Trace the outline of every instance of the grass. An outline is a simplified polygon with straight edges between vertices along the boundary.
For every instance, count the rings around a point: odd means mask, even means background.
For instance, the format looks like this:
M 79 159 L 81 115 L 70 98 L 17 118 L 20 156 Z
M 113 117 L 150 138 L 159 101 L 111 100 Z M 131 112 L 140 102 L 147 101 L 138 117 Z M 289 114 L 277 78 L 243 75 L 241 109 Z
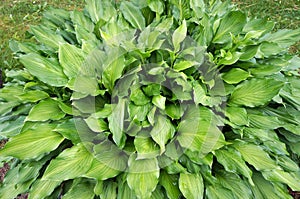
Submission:
M 0 69 L 4 69 L 16 67 L 18 66 L 18 62 L 14 60 L 9 49 L 9 39 L 24 40 L 25 38 L 25 33 L 28 29 L 30 25 L 39 23 L 43 11 L 51 6 L 70 10 L 77 9 L 82 9 L 84 6 L 84 0 L 35 0 L 37 1 L 29 0 L 2 0 L 0 7 Z M 241 9 L 248 13 L 249 16 L 267 17 L 269 19 L 277 22 L 276 29 L 281 29 L 286 28 L 295 29 L 300 27 L 300 0 L 231 0 Z M 291 48 L 291 52 L 300 55 L 300 42 L 299 42 Z
M 70 10 L 77 9 L 82 9 L 84 6 L 84 0 L 21 0 L 1 0 L 0 11 L 0 69 L 9 69 L 18 66 L 18 61 L 14 60 L 9 47 L 9 39 L 24 40 L 26 31 L 28 30 L 30 25 L 39 23 L 42 16 L 43 11 L 51 6 L 53 7 L 62 8 Z
M 256 17 L 265 18 L 265 17 L 269 20 L 276 22 L 275 30 L 282 29 L 295 29 L 300 28 L 300 0 L 232 0 L 239 8 L 247 13 L 249 17 Z M 290 49 L 291 54 L 296 54 L 300 56 L 300 41 L 293 45 Z

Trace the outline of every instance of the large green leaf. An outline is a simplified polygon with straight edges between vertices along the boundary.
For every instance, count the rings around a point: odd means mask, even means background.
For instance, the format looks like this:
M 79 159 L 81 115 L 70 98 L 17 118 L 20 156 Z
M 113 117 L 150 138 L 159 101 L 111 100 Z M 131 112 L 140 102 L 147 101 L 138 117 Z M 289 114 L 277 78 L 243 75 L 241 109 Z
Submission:
M 63 137 L 67 139 L 72 141 L 72 143 L 76 145 L 82 141 L 80 136 L 79 131 L 82 131 L 84 127 L 84 121 L 81 119 L 77 118 L 73 118 L 68 120 L 67 120 L 57 125 L 55 129 L 53 131 L 60 133 Z
M 59 57 L 59 61 L 63 69 L 63 71 L 69 79 L 76 77 L 80 74 L 81 76 L 83 71 L 82 66 L 84 59 L 84 55 L 81 49 L 80 49 L 73 45 L 69 44 L 61 44 L 59 47 L 59 54 L 58 52 Z
M 60 109 L 57 101 L 52 99 L 48 99 L 40 102 L 32 108 L 28 115 L 26 119 L 28 121 L 41 121 L 54 120 L 58 120 L 64 117 L 65 115 L 65 113 L 60 110 L 62 109 Z
M 200 154 L 204 155 L 219 148 L 220 148 L 226 144 L 224 136 L 220 130 L 215 126 L 208 121 L 200 120 L 200 121 L 195 118 L 191 118 L 180 122 L 178 132 L 179 133 L 177 139 L 182 147 L 183 147 L 192 151 L 196 151 L 202 153 Z
M 181 172 L 179 179 L 179 188 L 185 198 L 190 199 L 201 199 L 203 198 L 204 190 L 204 186 L 202 177 L 200 174 L 182 173 Z
M 120 99 L 117 105 L 113 110 L 112 114 L 108 117 L 109 124 L 109 128 L 111 131 L 113 135 L 113 139 L 116 144 L 120 147 L 124 147 L 126 138 L 126 134 L 125 136 L 124 131 L 125 113 L 126 103 L 125 99 Z
M 171 122 L 166 118 L 161 115 L 160 115 L 156 117 L 153 129 L 151 130 L 150 134 L 153 140 L 159 145 L 161 150 L 161 155 L 165 150 L 165 145 L 168 141 L 170 139 L 174 136 L 175 130 L 175 129 Z
M 163 186 L 167 193 L 168 198 L 173 199 L 178 199 L 180 197 L 181 193 L 179 189 L 178 180 L 179 179 L 177 175 L 171 175 L 165 172 L 161 172 L 160 177 L 160 184 Z
M 134 142 L 135 147 L 137 152 L 137 159 L 149 159 L 157 157 L 159 154 L 159 148 L 157 144 L 150 138 L 146 136 L 142 135 L 139 134 L 139 135 L 135 137 Z
M 113 17 L 117 15 L 115 8 L 112 6 L 112 2 L 108 0 L 101 0 L 97 1 L 93 0 L 86 0 L 86 9 L 88 12 L 92 20 L 95 24 L 102 20 L 107 21 L 108 21 Z
M 222 20 L 221 18 L 220 24 L 215 34 L 213 41 L 214 43 L 218 43 L 222 44 L 227 42 L 231 39 L 230 34 L 234 34 L 234 35 L 240 32 L 244 26 L 244 25 L 246 22 L 246 18 L 245 14 L 239 11 L 230 11 Z
M 57 51 L 59 47 L 60 44 L 66 43 L 66 42 L 61 35 L 55 33 L 55 32 L 48 28 L 44 26 L 31 26 L 30 30 L 31 30 L 37 40 L 47 46 Z
M 48 196 L 53 192 L 56 187 L 60 185 L 61 181 L 49 180 L 44 180 L 38 179 L 38 180 L 34 182 L 30 189 L 30 192 L 28 198 L 31 199 L 37 199 L 44 198 Z
M 64 180 L 73 179 L 82 175 L 86 173 L 91 166 L 92 162 L 94 158 L 93 157 L 83 144 L 79 144 L 67 149 L 66 149 L 61 153 L 56 158 L 52 160 L 46 169 L 46 170 L 42 178 L 42 180 Z
M 115 84 L 116 80 L 120 78 L 122 75 L 123 71 L 125 67 L 125 60 L 123 55 L 121 55 L 122 53 L 121 49 L 117 49 L 119 48 L 115 49 L 110 49 L 112 50 L 108 53 L 108 57 L 103 67 L 104 69 L 102 76 L 103 79 L 102 80 L 103 85 L 111 92 L 113 91 Z
M 63 195 L 62 199 L 69 199 L 80 198 L 89 199 L 93 199 L 95 195 L 91 190 L 94 188 L 95 184 L 93 181 L 80 178 L 74 180 L 72 185 L 68 192 L 67 193 Z
M 279 194 L 276 189 L 276 185 L 265 179 L 260 173 L 256 172 L 254 172 L 253 175 L 253 180 L 255 184 L 256 185 L 250 188 L 252 188 L 253 196 L 256 198 L 278 198 L 278 194 Z M 290 198 L 292 197 L 288 194 L 285 194 L 285 197 L 283 198 Z M 280 195 L 283 195 L 281 192 Z
M 211 185 L 206 187 L 206 195 L 208 199 L 230 199 L 235 198 L 235 197 L 231 190 L 228 189 L 216 183 L 216 184 Z
M 300 29 L 291 30 L 283 29 L 284 30 L 280 30 L 274 33 L 270 33 L 265 35 L 265 36 L 260 39 L 260 41 L 267 41 L 275 43 L 279 45 L 284 48 L 288 47 L 296 42 L 300 40 Z
M 125 18 L 133 27 L 141 30 L 145 28 L 145 19 L 140 10 L 132 3 L 127 1 L 123 1 L 122 3 L 121 1 L 120 9 Z
M 234 90 L 230 98 L 229 103 L 232 105 L 240 105 L 244 106 L 253 107 L 263 105 L 268 102 L 275 96 L 276 96 L 283 85 L 283 82 L 278 81 L 274 79 L 256 79 L 254 78 L 248 81 L 245 81 L 237 86 Z
M 217 176 L 218 180 L 222 186 L 232 191 L 232 192 L 235 196 L 235 198 L 239 198 L 252 199 L 252 193 L 250 188 L 247 183 L 240 178 L 237 174 L 224 172 L 220 172 Z M 253 185 L 254 187 L 254 184 Z
M 44 124 L 40 123 L 35 125 L 31 128 L 12 138 L 10 140 L 5 146 L 4 148 L 0 150 L 0 156 L 10 156 L 15 157 L 21 159 L 34 159 L 39 158 L 43 155 L 52 151 L 57 148 L 64 139 L 60 134 L 53 132 L 55 125 L 46 123 Z
M 125 171 L 127 166 L 127 156 L 112 143 L 109 141 L 104 141 L 94 147 L 95 159 L 94 159 L 90 168 L 86 173 L 85 176 L 92 178 L 96 178 L 98 180 L 105 180 L 114 177 L 120 173 Z
M 20 57 L 20 61 L 31 74 L 35 76 L 43 82 L 52 86 L 59 87 L 65 86 L 67 83 L 67 78 L 63 72 L 61 67 L 57 61 L 52 59 L 48 59 L 41 56 L 37 54 L 31 53 Z
M 221 163 L 225 168 L 225 170 L 229 172 L 241 174 L 248 178 L 249 181 L 253 186 L 254 184 L 251 177 L 252 176 L 252 172 L 250 168 L 246 165 L 246 163 L 243 159 L 240 153 L 234 149 L 230 147 L 226 147 L 228 148 L 222 148 L 214 152 L 217 159 L 219 163 Z
M 249 76 L 250 78 L 250 76 L 249 72 L 247 72 L 239 68 L 234 68 L 225 73 L 221 73 L 223 74 L 221 76 L 224 81 L 229 84 L 236 84 L 244 80 L 246 80 Z
M 172 36 L 172 42 L 174 47 L 174 51 L 177 52 L 180 50 L 180 45 L 181 43 L 185 38 L 187 34 L 187 27 L 186 22 L 187 21 L 183 20 L 182 24 L 175 30 Z M 181 67 L 183 66 L 179 67 L 178 65 L 177 69 L 183 68 Z
M 239 141 L 234 144 L 234 147 L 241 153 L 243 158 L 250 164 L 254 166 L 257 170 L 270 170 L 278 168 L 278 167 L 275 161 L 271 159 L 267 152 L 266 152 L 259 146 L 252 144 Z
M 246 109 L 238 107 L 227 107 L 226 109 L 225 116 L 228 117 L 231 122 L 237 125 L 248 125 L 249 123 L 249 121 Z
M 136 156 L 134 153 L 129 159 L 128 166 L 129 166 L 127 178 L 127 182 L 129 186 L 135 193 L 139 198 L 149 198 L 156 187 L 158 182 L 159 174 L 159 170 L 157 158 L 151 159 L 136 160 Z
M 282 170 L 277 169 L 273 169 L 275 170 L 261 172 L 265 179 L 266 179 L 273 182 L 279 182 L 287 184 L 292 190 L 296 191 L 300 190 L 300 181 L 299 170 L 298 173 L 294 172 L 286 172 Z

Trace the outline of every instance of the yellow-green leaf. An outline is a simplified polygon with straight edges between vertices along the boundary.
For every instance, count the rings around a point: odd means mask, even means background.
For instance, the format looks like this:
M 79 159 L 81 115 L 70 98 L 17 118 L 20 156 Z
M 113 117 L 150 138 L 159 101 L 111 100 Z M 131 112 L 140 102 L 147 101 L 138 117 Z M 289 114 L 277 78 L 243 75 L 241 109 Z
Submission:
M 128 164 L 129 168 L 127 178 L 127 182 L 130 188 L 134 191 L 138 198 L 149 198 L 156 187 L 158 182 L 159 174 L 159 168 L 157 158 L 151 159 L 136 160 L 136 154 L 132 154 L 130 158 Z
M 201 199 L 203 198 L 204 188 L 203 180 L 201 175 L 200 174 L 182 173 L 181 172 L 179 179 L 179 188 L 182 193 L 186 199 Z
M 237 86 L 234 90 L 230 98 L 229 103 L 233 105 L 245 106 L 252 107 L 263 105 L 268 102 L 275 96 L 276 96 L 283 85 L 283 82 L 278 81 L 274 79 L 255 79 L 255 78 L 248 81 L 245 81 Z
M 0 156 L 10 156 L 21 159 L 33 159 L 38 158 L 45 154 L 50 152 L 57 148 L 64 139 L 61 135 L 53 131 L 56 125 L 50 124 L 36 124 L 31 128 L 12 138 L 6 144 L 4 148 L 0 150 Z
M 64 180 L 73 179 L 83 175 L 91 166 L 92 162 L 94 158 L 90 153 L 85 147 L 83 144 L 79 144 L 67 149 L 66 149 L 61 153 L 56 158 L 52 160 L 46 169 L 46 170 L 42 178 L 42 180 Z
M 26 119 L 28 121 L 41 121 L 54 120 L 58 120 L 64 117 L 65 115 L 65 113 L 61 111 L 61 110 L 59 107 L 58 102 L 52 99 L 48 99 L 40 102 L 32 108 L 28 115 Z

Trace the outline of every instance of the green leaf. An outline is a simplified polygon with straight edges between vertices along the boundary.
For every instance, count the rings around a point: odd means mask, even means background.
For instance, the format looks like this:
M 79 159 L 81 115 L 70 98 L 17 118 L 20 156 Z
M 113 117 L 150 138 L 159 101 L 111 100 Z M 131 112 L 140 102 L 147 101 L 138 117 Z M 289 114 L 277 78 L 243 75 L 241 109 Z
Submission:
M 251 187 L 252 189 L 253 196 L 256 198 L 278 198 L 279 194 L 277 190 L 276 189 L 276 184 L 266 180 L 260 173 L 256 172 L 254 172 L 252 177 L 255 184 L 256 185 Z M 291 196 L 289 194 L 285 194 L 285 197 L 283 198 L 291 198 Z M 283 195 L 281 192 L 280 195 Z
M 117 199 L 123 199 L 128 198 L 133 199 L 137 199 L 136 194 L 135 196 L 134 191 L 130 189 L 127 183 L 127 182 L 122 179 L 118 183 L 118 194 Z
M 80 49 L 73 45 L 69 44 L 61 44 L 59 47 L 59 53 L 58 51 L 59 61 L 63 69 L 63 71 L 69 79 L 76 77 L 80 74 L 81 76 L 83 71 L 82 66 L 84 60 L 84 55 L 81 49 Z
M 63 195 L 62 199 L 69 199 L 80 198 L 89 199 L 93 199 L 95 195 L 91 190 L 93 189 L 95 185 L 92 181 L 80 178 L 74 180 L 72 185 L 67 193 Z
M 134 140 L 134 144 L 137 152 L 137 159 L 149 159 L 157 157 L 159 154 L 159 148 L 155 142 L 154 142 L 151 138 L 143 136 L 136 136 Z
M 101 194 L 100 193 L 100 198 L 106 199 L 111 198 L 117 198 L 117 188 L 118 186 L 116 182 L 111 181 L 107 181 L 107 182 L 103 184 L 103 190 Z
M 133 3 L 125 1 L 123 1 L 122 3 L 121 1 L 120 9 L 125 19 L 135 28 L 142 30 L 144 29 L 146 25 L 145 24 L 145 19 L 141 12 L 139 8 L 134 5 Z
M 184 113 L 182 109 L 178 103 L 178 105 L 174 104 L 166 104 L 166 106 L 165 110 L 167 115 L 172 119 L 180 119 Z
M 232 148 L 230 147 L 226 147 L 228 148 L 222 148 L 214 152 L 217 159 L 219 163 L 220 163 L 224 166 L 225 170 L 232 173 L 236 173 L 241 174 L 248 178 L 248 179 L 252 186 L 254 184 L 251 177 L 252 177 L 252 172 L 248 166 L 247 166 L 240 153 Z
M 48 95 L 46 92 L 38 90 L 31 90 L 33 91 L 29 90 L 31 91 L 27 91 L 22 94 L 18 95 L 17 98 L 24 103 L 31 102 L 37 102 L 41 100 L 45 99 L 49 97 L 49 93 Z
M 103 85 L 111 92 L 113 91 L 115 84 L 116 80 L 118 80 L 122 75 L 123 71 L 125 67 L 125 60 L 123 55 L 121 55 L 122 51 L 121 50 L 117 48 L 118 49 L 112 49 L 111 52 L 109 52 L 107 56 L 109 57 L 104 64 L 104 70 L 102 76 L 103 79 L 102 80 Z M 113 57 L 113 59 L 110 58 Z M 121 85 L 116 85 L 119 86 Z
M 161 155 L 165 150 L 165 145 L 168 141 L 170 139 L 173 137 L 175 133 L 175 129 L 171 122 L 166 118 L 160 115 L 158 115 L 155 120 L 156 120 L 153 128 L 150 133 L 151 136 L 154 141 L 159 145 L 161 150 Z
M 67 43 L 66 42 L 61 35 L 58 34 L 53 31 L 45 26 L 31 26 L 30 28 L 31 32 L 32 32 L 37 40 L 42 43 L 46 46 L 52 48 L 57 51 L 59 47 L 60 43 L 61 44 Z
M 214 185 L 207 186 L 206 190 L 206 194 L 207 198 L 214 199 L 216 198 L 220 199 L 218 198 L 226 199 L 230 199 L 235 198 L 235 197 L 232 192 L 231 190 L 225 188 L 218 184 L 212 184 Z
M 182 173 L 181 172 L 179 179 L 179 188 L 185 198 L 190 199 L 201 199 L 203 198 L 204 190 L 204 186 L 202 177 L 200 174 Z
M 30 190 L 28 198 L 31 199 L 37 199 L 44 198 L 48 196 L 53 192 L 56 187 L 60 185 L 61 181 L 43 180 L 39 179 L 35 181 L 31 187 Z
M 108 118 L 109 124 L 109 128 L 111 131 L 113 135 L 113 139 L 116 144 L 121 148 L 123 148 L 125 144 L 126 137 L 124 133 L 124 126 L 126 106 L 126 100 L 124 99 L 120 99 L 118 103 L 113 110 L 111 115 Z
M 242 81 L 247 79 L 249 76 L 250 78 L 250 76 L 249 72 L 243 70 L 239 68 L 232 68 L 232 69 L 225 73 L 223 73 L 222 72 L 221 77 L 226 83 L 231 84 L 236 84 Z
M 140 88 L 133 90 L 130 96 L 130 100 L 134 102 L 134 104 L 141 106 L 144 105 L 148 104 L 150 101 L 150 100 L 143 92 Z
M 174 52 L 178 52 L 180 49 L 180 45 L 181 43 L 185 38 L 187 34 L 187 27 L 186 22 L 187 21 L 183 20 L 181 25 L 175 30 L 172 36 L 172 41 L 174 48 Z
M 282 126 L 283 126 L 284 123 L 277 118 L 278 117 L 272 116 L 263 115 L 253 114 L 248 114 L 248 116 L 250 123 L 250 127 L 252 127 L 260 129 L 276 129 Z
M 88 140 L 87 137 L 90 137 L 91 132 L 90 132 L 88 127 L 84 121 L 80 118 L 73 118 L 63 122 L 58 125 L 57 126 L 53 131 L 60 133 L 63 137 L 71 141 L 75 145 L 83 141 Z
M 229 35 L 232 34 L 234 35 L 240 33 L 246 22 L 246 18 L 245 14 L 239 11 L 230 11 L 222 20 L 221 18 L 220 24 L 217 30 L 213 39 L 213 43 L 218 43 L 223 44 L 230 41 L 231 36 Z
M 227 107 L 226 109 L 225 116 L 228 117 L 231 122 L 237 125 L 249 125 L 249 121 L 246 109 L 238 107 Z
M 243 28 L 243 32 L 247 33 L 246 35 L 245 37 L 248 38 L 250 37 L 248 36 L 247 35 L 249 33 L 252 35 L 251 38 L 255 38 L 256 39 L 260 37 L 264 34 L 270 32 L 274 27 L 274 22 L 270 21 L 266 18 L 262 19 L 253 19 L 247 22 L 245 26 Z
M 271 159 L 267 152 L 266 152 L 259 146 L 252 144 L 239 141 L 234 144 L 234 146 L 242 155 L 243 159 L 253 166 L 258 170 L 270 170 L 275 169 L 279 166 L 277 166 L 275 161 Z
M 105 141 L 99 144 L 98 144 L 94 147 L 94 151 L 95 157 L 90 168 L 88 170 L 84 175 L 90 178 L 95 178 L 98 180 L 104 180 L 115 177 L 116 176 L 120 173 L 125 171 L 127 166 L 127 160 L 128 160 L 127 156 L 112 143 L 109 141 Z
M 279 45 L 281 47 L 286 48 L 292 45 L 298 41 L 300 40 L 300 29 L 291 30 L 285 29 L 281 30 L 280 30 L 274 33 L 270 33 L 265 35 L 265 36 L 260 39 L 260 43 L 262 41 L 266 41 L 275 43 Z
M 95 31 L 94 30 L 94 25 L 90 18 L 85 15 L 85 13 L 77 10 L 73 10 L 71 14 L 71 18 L 74 24 L 78 25 L 82 27 L 91 32 Z
M 39 158 L 43 155 L 52 151 L 57 148 L 64 139 L 62 136 L 57 133 L 53 132 L 55 125 L 45 123 L 47 124 L 37 124 L 33 127 L 10 139 L 3 149 L 0 150 L 0 156 L 10 156 L 15 157 L 21 159 L 34 159 Z
M 59 120 L 65 116 L 65 113 L 60 110 L 62 109 L 60 109 L 57 101 L 52 99 L 48 99 L 40 102 L 32 108 L 28 115 L 26 119 L 26 121 L 40 121 L 55 120 Z
M 250 107 L 253 107 L 263 105 L 269 101 L 275 96 L 276 96 L 283 85 L 283 82 L 278 81 L 274 79 L 257 79 L 253 78 L 253 79 L 246 81 L 245 81 L 237 86 L 234 90 L 230 98 L 229 103 L 233 105 L 242 105 Z
M 166 97 L 159 95 L 155 95 L 157 96 L 153 96 L 152 101 L 153 104 L 162 110 L 165 110 L 165 107 Z
M 85 121 L 89 127 L 89 128 L 95 132 L 96 132 L 100 133 L 104 131 L 109 130 L 108 125 L 103 119 L 98 119 L 92 116 L 91 116 L 86 119 L 85 120 Z
M 203 156 L 210 152 L 222 147 L 225 143 L 225 139 L 224 136 L 220 130 L 209 121 L 200 120 L 196 118 L 188 118 L 188 119 L 181 121 L 178 127 L 178 134 L 179 132 L 177 139 L 182 147 L 183 147 L 192 151 L 200 152 Z
M 150 159 L 136 160 L 136 155 L 134 154 L 130 156 L 128 164 L 129 168 L 127 178 L 127 182 L 130 188 L 134 191 L 138 198 L 150 198 L 150 197 L 152 193 L 155 189 L 157 185 L 159 176 L 159 170 L 158 163 L 157 159 Z
M 232 191 L 232 192 L 235 196 L 235 198 L 241 198 L 248 199 L 252 199 L 252 194 L 251 190 L 247 185 L 237 174 L 224 172 L 225 171 L 221 172 L 217 174 L 218 181 L 219 181 L 222 186 Z M 254 187 L 254 184 L 253 185 Z
M 107 21 L 108 21 L 113 17 L 117 15 L 117 13 L 111 1 L 105 0 L 93 1 L 95 0 L 86 0 L 86 9 L 88 12 L 92 20 L 95 24 L 102 20 Z
M 286 172 L 282 170 L 277 169 L 273 169 L 275 170 L 261 172 L 265 179 L 266 179 L 273 182 L 279 182 L 287 184 L 292 190 L 296 191 L 300 190 L 300 176 L 298 171 L 298 173 L 294 172 Z
M 41 56 L 37 54 L 31 53 L 20 57 L 21 64 L 22 63 L 29 72 L 43 82 L 52 86 L 59 87 L 65 86 L 67 83 L 67 78 L 63 72 L 61 67 L 57 61 L 52 59 L 48 59 Z
M 158 14 L 162 14 L 164 10 L 164 3 L 160 0 L 148 0 L 148 5 L 150 9 L 154 12 L 157 12 Z
M 56 158 L 52 160 L 46 169 L 46 170 L 42 178 L 42 180 L 64 180 L 73 179 L 81 176 L 87 172 L 91 166 L 92 162 L 94 158 L 93 157 L 83 144 L 79 144 L 69 148 L 65 149 L 64 151 L 59 154 Z
M 195 61 L 179 61 L 181 62 L 176 62 L 173 67 L 174 70 L 176 71 L 180 71 L 190 68 L 198 63 Z
M 160 184 L 163 186 L 167 193 L 168 198 L 174 199 L 178 199 L 180 197 L 181 193 L 179 189 L 178 180 L 178 176 L 176 175 L 171 175 L 165 172 L 161 172 L 160 177 Z

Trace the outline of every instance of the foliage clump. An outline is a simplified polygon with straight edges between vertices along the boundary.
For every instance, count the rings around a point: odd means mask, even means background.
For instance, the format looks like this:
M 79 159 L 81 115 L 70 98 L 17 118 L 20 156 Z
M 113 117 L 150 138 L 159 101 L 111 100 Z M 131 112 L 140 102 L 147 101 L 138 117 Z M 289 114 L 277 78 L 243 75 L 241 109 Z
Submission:
M 0 137 L 9 140 L 0 152 L 1 162 L 11 162 L 11 168 L 0 187 L 0 198 L 11 198 L 28 191 L 30 198 L 134 198 L 229 198 L 291 198 L 287 189 L 300 190 L 299 154 L 300 82 L 298 71 L 300 60 L 288 54 L 288 47 L 300 39 L 300 30 L 280 30 L 273 33 L 274 24 L 264 19 L 250 19 L 226 1 L 180 0 L 127 1 L 87 0 L 84 12 L 52 9 L 46 12 L 40 25 L 32 26 L 29 32 L 38 43 L 24 43 L 12 42 L 11 46 L 16 56 L 24 66 L 23 70 L 6 71 L 7 80 L 0 92 Z

